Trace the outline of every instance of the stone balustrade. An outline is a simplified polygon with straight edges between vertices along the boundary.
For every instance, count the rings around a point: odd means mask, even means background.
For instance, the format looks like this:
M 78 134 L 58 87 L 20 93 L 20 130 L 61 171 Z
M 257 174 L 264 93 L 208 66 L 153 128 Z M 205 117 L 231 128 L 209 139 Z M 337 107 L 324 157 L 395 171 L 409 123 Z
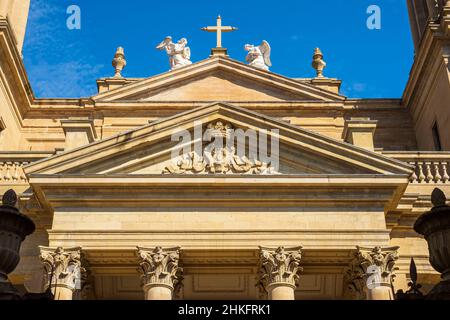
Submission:
M 0 181 L 4 183 L 26 183 L 27 180 L 24 173 L 23 168 L 25 166 L 29 163 L 27 162 L 0 162 Z
M 449 183 L 450 178 L 448 168 L 449 170 L 449 161 L 419 161 L 409 163 L 416 166 L 416 170 L 410 178 L 410 183 Z
M 382 154 L 384 155 L 408 163 L 414 166 L 415 170 L 410 178 L 410 182 L 414 184 L 450 184 L 450 152 L 433 152 L 425 153 L 403 152 L 398 152 L 386 153 L 388 152 Z
M 0 152 L 0 184 L 7 185 L 28 184 L 23 168 L 31 163 L 50 156 L 54 153 L 36 152 Z

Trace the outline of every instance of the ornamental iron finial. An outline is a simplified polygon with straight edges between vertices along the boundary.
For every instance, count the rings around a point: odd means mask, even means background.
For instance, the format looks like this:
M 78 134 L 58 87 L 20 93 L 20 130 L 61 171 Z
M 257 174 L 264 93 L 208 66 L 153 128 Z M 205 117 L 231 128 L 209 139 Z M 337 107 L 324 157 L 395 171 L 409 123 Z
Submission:
M 417 269 L 414 259 L 412 257 L 410 265 L 410 274 L 411 282 L 408 283 L 409 291 L 408 289 L 405 293 L 403 290 L 399 290 L 396 294 L 396 299 L 399 300 L 420 300 L 425 298 L 423 294 L 420 290 L 422 287 L 421 285 L 417 283 L 418 278 Z

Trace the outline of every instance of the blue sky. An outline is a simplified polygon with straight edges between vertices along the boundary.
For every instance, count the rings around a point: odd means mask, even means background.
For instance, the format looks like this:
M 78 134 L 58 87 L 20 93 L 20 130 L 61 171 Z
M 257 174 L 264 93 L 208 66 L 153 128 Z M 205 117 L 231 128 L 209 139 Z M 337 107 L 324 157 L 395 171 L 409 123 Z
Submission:
M 221 14 L 225 24 L 240 28 L 237 32 L 224 34 L 224 43 L 233 59 L 244 61 L 246 55 L 242 45 L 247 43 L 258 44 L 264 39 L 272 45 L 272 71 L 290 77 L 313 77 L 315 73 L 311 66 L 312 56 L 315 47 L 321 47 L 328 65 L 324 75 L 343 79 L 342 93 L 350 97 L 361 98 L 401 98 L 413 60 L 413 49 L 405 0 L 311 0 L 248 1 L 228 0 L 162 1 L 140 0 L 117 1 L 105 0 L 31 0 L 30 16 L 23 54 L 25 63 L 33 89 L 37 97 L 62 97 L 69 98 L 90 96 L 96 93 L 96 79 L 114 75 L 111 61 L 118 46 L 124 46 L 128 64 L 122 74 L 127 77 L 149 77 L 169 70 L 166 54 L 154 48 L 165 36 L 170 35 L 176 39 L 188 37 L 193 62 L 208 58 L 211 47 L 215 46 L 215 35 L 200 31 L 201 27 L 215 24 L 217 15 Z M 369 30 L 365 24 L 369 15 L 365 12 L 370 5 L 378 5 L 382 11 L 382 30 Z M 81 10 L 81 30 L 69 30 L 65 24 L 69 15 L 65 12 L 70 5 L 78 5 Z

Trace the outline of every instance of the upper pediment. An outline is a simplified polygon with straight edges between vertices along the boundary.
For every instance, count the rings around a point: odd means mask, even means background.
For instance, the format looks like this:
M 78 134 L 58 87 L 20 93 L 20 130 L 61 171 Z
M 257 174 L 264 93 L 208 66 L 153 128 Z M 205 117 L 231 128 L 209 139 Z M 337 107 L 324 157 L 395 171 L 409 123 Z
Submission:
M 214 57 L 186 67 L 132 83 L 119 88 L 101 93 L 92 99 L 101 102 L 140 101 L 178 101 L 182 102 L 189 101 L 201 101 L 205 102 L 222 101 L 234 102 L 243 101 L 344 101 L 344 97 L 330 91 L 324 90 L 310 84 L 292 79 L 267 71 L 260 70 L 228 58 Z
M 121 175 L 136 176 L 163 175 L 168 176 L 181 175 L 212 175 L 223 174 L 307 176 L 346 175 L 409 175 L 412 170 L 409 165 L 383 156 L 309 131 L 248 110 L 223 103 L 214 103 L 165 119 L 77 149 L 68 151 L 32 164 L 24 169 L 29 177 L 47 175 L 110 176 Z M 204 132 L 210 131 L 215 136 L 225 137 L 231 129 L 246 132 L 266 132 L 270 146 L 269 150 L 273 150 L 272 145 L 278 144 L 279 164 L 275 168 L 270 160 L 256 157 L 250 157 L 250 146 L 245 151 L 245 156 L 239 156 L 234 148 L 225 149 L 219 153 L 207 148 L 209 144 L 204 139 Z M 193 138 L 186 141 L 181 139 L 180 133 Z M 198 153 L 195 145 L 201 145 Z M 259 143 L 256 148 L 261 148 Z

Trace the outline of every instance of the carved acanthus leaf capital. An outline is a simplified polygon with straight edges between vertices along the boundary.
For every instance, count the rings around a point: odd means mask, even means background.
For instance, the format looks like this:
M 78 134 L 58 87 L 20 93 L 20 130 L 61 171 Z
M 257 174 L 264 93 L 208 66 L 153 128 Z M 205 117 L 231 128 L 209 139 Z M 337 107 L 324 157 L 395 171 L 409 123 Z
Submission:
M 258 276 L 258 285 L 263 292 L 267 292 L 270 285 L 282 284 L 296 288 L 299 283 L 299 273 L 303 270 L 300 266 L 300 262 L 302 257 L 301 246 L 293 248 L 288 248 L 280 247 L 275 249 L 260 247 L 260 258 Z
M 168 287 L 172 289 L 175 295 L 181 288 L 183 279 L 182 274 L 183 270 L 179 267 L 180 251 L 180 247 L 168 248 L 157 247 L 152 249 L 146 248 L 138 247 L 139 265 L 139 270 L 142 275 L 142 282 L 144 287 L 149 286 L 157 286 L 159 285 Z
M 74 291 L 80 288 L 81 279 L 85 270 L 81 265 L 82 256 L 80 247 L 71 248 L 65 249 L 61 247 L 56 248 L 40 247 L 40 259 L 44 268 L 44 279 L 46 288 L 64 287 Z
M 366 300 L 367 295 L 365 290 L 366 286 L 365 287 L 366 279 L 366 275 L 358 260 L 354 259 L 347 269 L 345 270 L 344 277 L 344 284 L 345 286 L 344 291 L 344 295 L 348 298 L 355 300 Z
M 399 269 L 394 266 L 399 257 L 398 252 L 399 247 L 393 247 L 383 248 L 378 246 L 374 248 L 360 247 L 358 246 L 353 259 L 352 264 L 355 270 L 359 267 L 364 278 L 366 280 L 371 277 L 373 282 L 379 284 L 384 283 L 390 285 L 395 277 L 395 271 Z

